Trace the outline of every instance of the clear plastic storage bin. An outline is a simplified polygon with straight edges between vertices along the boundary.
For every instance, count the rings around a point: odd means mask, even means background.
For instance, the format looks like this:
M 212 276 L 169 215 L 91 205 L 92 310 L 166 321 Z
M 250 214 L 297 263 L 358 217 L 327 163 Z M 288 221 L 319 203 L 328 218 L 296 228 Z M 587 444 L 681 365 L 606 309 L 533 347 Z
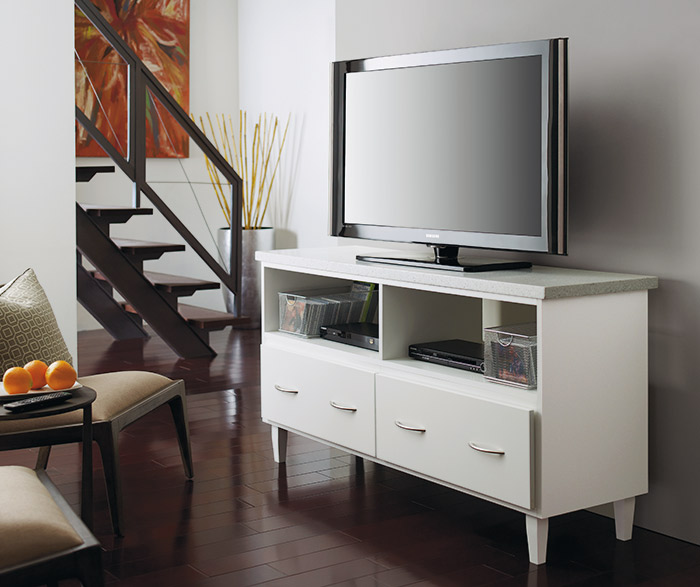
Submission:
M 291 292 L 279 292 L 279 330 L 308 338 L 320 336 L 320 327 L 324 326 L 364 321 L 369 319 L 368 312 L 376 307 L 375 291 L 353 291 L 347 287 L 340 288 L 319 290 L 303 290 Z
M 528 389 L 537 388 L 537 332 L 536 323 L 521 324 L 484 328 L 484 376 L 489 380 Z
M 320 336 L 320 326 L 336 323 L 340 305 L 333 300 L 325 299 L 319 291 L 306 290 L 294 292 L 279 292 L 279 330 L 305 337 L 313 337 Z
M 344 292 L 342 293 L 333 293 L 323 296 L 324 299 L 338 304 L 338 311 L 337 320 L 332 324 L 341 324 L 361 321 L 362 317 L 363 309 L 367 300 L 367 293 L 355 292 Z

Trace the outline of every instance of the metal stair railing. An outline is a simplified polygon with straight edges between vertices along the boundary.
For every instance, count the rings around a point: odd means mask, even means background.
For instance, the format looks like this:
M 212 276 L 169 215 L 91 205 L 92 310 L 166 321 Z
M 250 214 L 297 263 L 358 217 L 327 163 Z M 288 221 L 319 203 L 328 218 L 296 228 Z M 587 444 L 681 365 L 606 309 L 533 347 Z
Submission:
M 88 0 L 74 0 L 75 5 L 101 34 L 126 63 L 129 71 L 128 112 L 128 157 L 124 157 L 76 104 L 75 118 L 134 184 L 134 206 L 140 207 L 140 194 L 144 194 L 154 206 L 234 295 L 235 314 L 240 315 L 240 300 L 242 263 L 241 254 L 242 214 L 242 180 L 222 155 L 134 52 L 105 19 L 97 8 Z M 216 167 L 230 185 L 231 239 L 229 271 L 214 258 L 168 206 L 146 180 L 146 101 L 149 90 L 160 103 Z

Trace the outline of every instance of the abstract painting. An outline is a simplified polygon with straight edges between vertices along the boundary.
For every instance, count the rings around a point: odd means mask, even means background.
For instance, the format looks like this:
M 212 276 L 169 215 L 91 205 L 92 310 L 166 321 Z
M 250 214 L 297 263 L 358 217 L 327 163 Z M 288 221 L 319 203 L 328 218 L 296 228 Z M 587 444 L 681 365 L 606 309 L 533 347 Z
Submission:
M 105 18 L 185 111 L 189 113 L 189 0 L 91 0 Z M 77 7 L 75 13 L 75 45 L 76 103 L 124 157 L 128 152 L 128 69 L 124 61 Z M 182 158 L 188 156 L 189 138 L 160 103 L 147 92 L 146 113 L 146 151 L 148 157 Z M 81 126 L 76 125 L 76 156 L 101 157 L 106 154 Z

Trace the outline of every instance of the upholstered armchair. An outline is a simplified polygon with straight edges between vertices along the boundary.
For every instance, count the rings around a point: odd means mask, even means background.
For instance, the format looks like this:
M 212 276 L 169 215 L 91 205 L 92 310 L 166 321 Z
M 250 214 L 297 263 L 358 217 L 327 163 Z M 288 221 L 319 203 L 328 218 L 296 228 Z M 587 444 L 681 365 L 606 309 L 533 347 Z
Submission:
M 99 447 L 103 465 L 112 524 L 115 534 L 122 535 L 124 531 L 124 516 L 121 494 L 121 478 L 119 470 L 119 432 L 154 409 L 167 404 L 172 413 L 186 478 L 194 477 L 188 427 L 185 387 L 183 380 L 173 380 L 160 374 L 141 371 L 126 371 L 78 377 L 78 382 L 95 390 L 97 397 L 92 407 L 94 439 Z M 59 359 L 73 362 L 59 329 L 49 302 L 33 271 L 30 269 L 0 289 L 0 372 L 4 373 L 9 366 L 23 365 L 31 359 L 40 359 L 48 364 Z M 79 411 L 48 417 L 4 422 L 0 424 L 0 449 L 5 450 L 40 446 L 36 469 L 46 469 L 51 445 L 80 442 L 82 435 L 82 416 Z
M 58 580 L 78 578 L 85 587 L 100 587 L 104 584 L 100 544 L 59 493 L 44 471 L 36 471 L 20 466 L 1 466 L 0 471 L 0 585 L 15 586 L 47 584 L 58 584 Z

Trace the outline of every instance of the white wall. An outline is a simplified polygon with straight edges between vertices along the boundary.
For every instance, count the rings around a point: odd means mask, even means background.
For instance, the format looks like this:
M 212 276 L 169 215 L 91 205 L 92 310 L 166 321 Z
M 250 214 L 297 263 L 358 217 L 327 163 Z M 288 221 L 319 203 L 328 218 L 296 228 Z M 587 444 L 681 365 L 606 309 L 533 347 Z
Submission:
M 77 357 L 76 311 L 75 226 L 74 88 L 73 65 L 73 2 L 69 0 L 39 0 L 35 2 L 3 2 L 3 15 L 0 21 L 0 59 L 3 81 L 0 102 L 3 129 L 0 133 L 0 252 L 0 283 L 5 283 L 30 266 L 34 269 L 55 311 L 59 326 L 73 356 Z M 31 25 L 31 35 L 26 34 Z
M 217 113 L 235 115 L 238 111 L 238 79 L 237 0 L 208 0 L 204 2 L 190 2 L 190 110 L 198 120 L 208 112 L 213 116 Z M 197 147 L 190 141 L 190 156 L 186 159 L 148 159 L 147 164 L 147 178 L 157 192 L 185 223 L 211 254 L 218 258 L 212 235 L 225 222 L 210 185 L 203 156 Z M 131 206 L 131 182 L 117 169 L 115 173 L 96 176 L 91 182 L 77 185 L 77 200 L 82 203 Z M 181 243 L 182 239 L 156 211 L 153 217 L 137 217 L 122 225 L 113 225 L 111 234 L 119 237 L 164 242 Z M 155 261 L 147 261 L 144 268 L 154 271 L 218 281 L 218 279 L 189 248 L 186 252 L 170 253 Z M 182 302 L 224 311 L 221 291 L 199 291 L 192 297 L 184 298 Z M 79 304 L 78 309 L 78 330 L 102 328 Z M 112 162 L 107 158 L 78 158 L 78 165 L 106 165 Z M 142 206 L 149 207 L 149 201 L 143 196 Z
M 570 251 L 568 258 L 532 257 L 538 263 L 657 275 L 661 277 L 659 289 L 650 293 L 650 494 L 638 500 L 637 524 L 700 544 L 700 472 L 694 456 L 700 446 L 700 428 L 697 423 L 700 412 L 700 363 L 695 356 L 700 345 L 700 273 L 698 269 L 700 201 L 700 65 L 696 45 L 700 3 L 690 1 L 658 2 L 651 0 L 590 0 L 586 2 L 543 0 L 524 2 L 473 0 L 336 0 L 336 59 L 566 36 L 570 38 Z
M 283 155 L 284 166 L 276 184 L 277 192 L 270 220 L 277 230 L 277 248 L 286 248 L 330 245 L 334 241 L 327 236 L 328 218 L 328 158 L 330 107 L 330 64 L 334 56 L 334 3 L 327 0 L 297 0 L 290 2 L 283 0 L 239 0 L 240 105 L 250 112 L 273 112 L 283 120 L 291 113 L 291 124 Z

